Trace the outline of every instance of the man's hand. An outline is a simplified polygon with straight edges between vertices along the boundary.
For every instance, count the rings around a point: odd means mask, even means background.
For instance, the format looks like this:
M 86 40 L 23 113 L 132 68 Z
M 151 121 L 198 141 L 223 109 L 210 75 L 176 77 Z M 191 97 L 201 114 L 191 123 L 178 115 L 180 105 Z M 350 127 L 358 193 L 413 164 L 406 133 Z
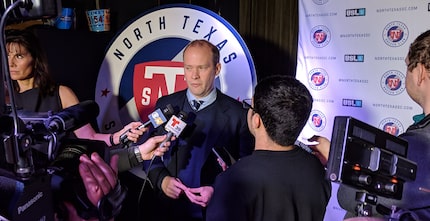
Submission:
M 214 191 L 213 187 L 209 186 L 201 186 L 203 187 L 193 188 L 189 188 L 184 191 L 187 196 L 191 202 L 201 206 L 205 208 L 208 204 Z
M 96 153 L 91 153 L 91 159 L 85 154 L 80 156 L 79 172 L 85 187 L 87 196 L 90 201 L 93 205 L 97 207 L 98 203 L 102 197 L 109 193 L 113 189 L 114 189 L 118 181 L 117 175 L 118 173 L 118 155 L 111 156 L 110 165 L 109 165 Z
M 177 178 L 167 176 L 163 179 L 162 184 L 162 189 L 165 194 L 169 197 L 173 199 L 178 199 L 179 197 L 187 187 Z
M 318 142 L 318 144 L 311 145 L 307 145 L 313 150 L 314 155 L 318 158 L 323 165 L 326 166 L 328 160 L 330 148 L 330 142 L 327 138 L 315 135 L 308 139 L 308 141 L 313 142 Z

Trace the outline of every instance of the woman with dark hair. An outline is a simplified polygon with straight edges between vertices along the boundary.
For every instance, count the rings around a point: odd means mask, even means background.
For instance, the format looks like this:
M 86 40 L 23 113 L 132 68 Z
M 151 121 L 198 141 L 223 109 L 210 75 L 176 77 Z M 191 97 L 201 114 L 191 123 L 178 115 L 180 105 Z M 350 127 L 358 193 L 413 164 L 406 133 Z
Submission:
M 6 34 L 6 47 L 8 59 L 10 75 L 13 82 L 13 89 L 17 108 L 31 112 L 46 112 L 51 111 L 55 113 L 80 102 L 74 92 L 68 87 L 63 85 L 59 85 L 54 82 L 49 73 L 46 58 L 36 36 L 30 30 L 9 30 Z M 137 141 L 138 137 L 145 131 L 135 129 L 142 124 L 139 122 L 132 122 L 123 128 L 123 129 L 112 134 L 105 134 L 97 133 L 89 123 L 74 131 L 75 135 L 79 138 L 84 139 L 100 140 L 109 145 L 115 145 L 120 143 L 120 135 L 128 130 L 127 136 L 130 141 Z

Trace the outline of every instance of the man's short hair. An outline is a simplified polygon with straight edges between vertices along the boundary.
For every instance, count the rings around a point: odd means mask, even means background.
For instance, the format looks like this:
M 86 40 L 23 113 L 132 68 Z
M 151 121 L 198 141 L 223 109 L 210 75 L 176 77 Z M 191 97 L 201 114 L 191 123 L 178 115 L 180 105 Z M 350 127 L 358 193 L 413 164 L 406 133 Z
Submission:
M 409 63 L 407 67 L 409 71 L 411 71 L 416 67 L 418 63 L 422 63 L 428 71 L 429 69 L 430 71 L 430 30 L 427 30 L 427 31 L 419 35 L 410 46 L 408 54 Z
M 309 117 L 312 107 L 313 98 L 307 88 L 299 81 L 293 77 L 285 75 L 275 75 L 262 79 L 256 86 L 254 96 L 254 111 L 259 114 L 270 138 L 278 144 L 284 146 L 293 145 L 295 141 L 305 125 Z
M 185 54 L 185 51 L 190 47 L 209 47 L 212 53 L 212 58 L 214 66 L 215 65 L 219 63 L 220 55 L 220 53 L 217 47 L 208 41 L 203 39 L 197 39 L 199 40 L 194 40 L 189 43 L 185 48 L 183 53 Z

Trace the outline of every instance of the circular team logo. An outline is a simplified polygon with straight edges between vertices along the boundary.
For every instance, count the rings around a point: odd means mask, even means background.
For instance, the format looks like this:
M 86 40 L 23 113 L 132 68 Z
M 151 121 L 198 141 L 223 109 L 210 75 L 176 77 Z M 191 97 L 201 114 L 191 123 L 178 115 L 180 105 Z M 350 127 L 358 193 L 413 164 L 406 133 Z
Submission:
M 390 95 L 397 95 L 401 93 L 405 90 L 405 77 L 402 72 L 395 70 L 391 70 L 386 72 L 382 76 L 380 84 L 384 92 Z
M 318 5 L 322 5 L 327 3 L 329 1 L 327 0 L 313 0 L 314 3 Z
M 409 32 L 407 26 L 403 23 L 398 21 L 394 21 L 386 25 L 383 31 L 383 39 L 386 44 L 391 47 L 398 47 L 402 45 L 407 41 L 409 34 Z
M 316 131 L 318 132 L 322 131 L 325 127 L 327 123 L 327 121 L 326 117 L 321 111 L 317 110 L 313 110 L 310 114 L 310 118 L 308 122 L 311 128 Z
M 397 136 L 403 133 L 404 130 L 403 126 L 399 120 L 394 118 L 386 118 L 382 120 L 379 125 L 379 128 L 384 131 L 395 136 Z
M 206 39 L 219 48 L 220 54 L 221 71 L 215 82 L 216 86 L 224 93 L 238 100 L 252 97 L 254 87 L 256 83 L 256 77 L 254 65 L 249 52 L 243 40 L 233 27 L 216 13 L 198 6 L 187 4 L 173 4 L 156 8 L 143 14 L 130 23 L 115 36 L 107 50 L 99 71 L 95 92 L 95 99 L 101 109 L 97 120 L 100 131 L 105 132 L 113 132 L 121 129 L 124 125 L 137 120 L 146 121 L 149 114 L 153 111 L 158 98 L 187 88 L 184 78 L 182 55 L 184 47 L 191 41 L 197 39 Z
M 311 33 L 311 42 L 314 47 L 321 48 L 327 46 L 331 39 L 331 37 L 330 31 L 326 26 L 320 25 L 312 28 Z
M 310 87 L 315 90 L 321 90 L 327 87 L 327 86 L 329 82 L 329 77 L 327 73 L 324 69 L 320 68 L 315 68 L 310 71 L 308 75 L 308 82 Z

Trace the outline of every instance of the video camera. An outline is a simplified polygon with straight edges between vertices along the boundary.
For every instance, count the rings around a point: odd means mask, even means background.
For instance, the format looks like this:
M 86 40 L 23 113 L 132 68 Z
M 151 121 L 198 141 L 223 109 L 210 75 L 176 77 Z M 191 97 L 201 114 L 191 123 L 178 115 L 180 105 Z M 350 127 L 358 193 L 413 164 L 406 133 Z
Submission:
M 343 184 L 355 189 L 357 192 L 355 200 L 359 202 L 358 208 L 349 212 L 356 212 L 363 216 L 370 216 L 373 214 L 371 206 L 377 204 L 378 196 L 400 200 L 402 197 L 404 182 L 415 181 L 417 170 L 417 164 L 407 159 L 408 143 L 406 140 L 402 139 L 356 119 L 348 116 L 336 116 L 334 122 L 326 176 L 331 181 Z M 339 200 L 340 205 L 344 208 L 348 210 L 349 206 L 342 205 L 342 201 Z M 351 199 L 345 201 L 351 202 Z
M 32 113 L 20 112 L 18 119 L 19 129 L 17 136 L 13 134 L 15 126 L 12 117 L 8 115 L 0 116 L 0 135 L 2 139 L 0 146 L 0 176 L 1 180 L 0 191 L 2 195 L 0 202 L 0 214 L 11 220 L 53 220 L 53 200 L 66 200 L 73 203 L 81 217 L 88 218 L 95 215 L 92 206 L 86 196 L 86 192 L 79 174 L 78 168 L 80 155 L 96 152 L 109 164 L 110 156 L 109 150 L 105 142 L 99 141 L 78 139 L 67 136 L 70 132 L 88 123 L 98 115 L 99 111 L 98 105 L 93 101 L 85 101 L 54 114 Z
M 93 101 L 86 101 L 65 109 L 58 113 L 33 113 L 19 112 L 16 105 L 12 81 L 9 74 L 9 69 L 4 31 L 8 21 L 56 17 L 58 0 L 4 0 L 0 6 L 0 31 L 4 33 L 0 35 L 1 60 L 0 89 L 0 220 L 54 220 L 54 205 L 60 204 L 52 202 L 56 200 L 69 201 L 75 206 L 79 216 L 85 219 L 96 216 L 101 220 L 107 220 L 120 209 L 120 203 L 124 197 L 125 193 L 119 184 L 111 192 L 101 199 L 97 209 L 88 199 L 78 169 L 80 155 L 96 152 L 109 164 L 110 154 L 105 143 L 101 141 L 75 139 L 68 136 L 74 130 L 90 122 L 98 116 L 99 106 Z M 10 97 L 10 108 L 6 104 L 6 93 Z
M 16 2 L 22 1 L 19 6 L 15 8 L 11 11 L 11 15 L 9 19 L 9 22 L 28 20 L 37 19 L 42 19 L 46 18 L 46 19 L 55 17 L 58 15 L 58 11 L 61 7 L 61 1 L 55 0 L 2 0 L 0 3 L 0 14 L 3 14 L 7 8 Z

